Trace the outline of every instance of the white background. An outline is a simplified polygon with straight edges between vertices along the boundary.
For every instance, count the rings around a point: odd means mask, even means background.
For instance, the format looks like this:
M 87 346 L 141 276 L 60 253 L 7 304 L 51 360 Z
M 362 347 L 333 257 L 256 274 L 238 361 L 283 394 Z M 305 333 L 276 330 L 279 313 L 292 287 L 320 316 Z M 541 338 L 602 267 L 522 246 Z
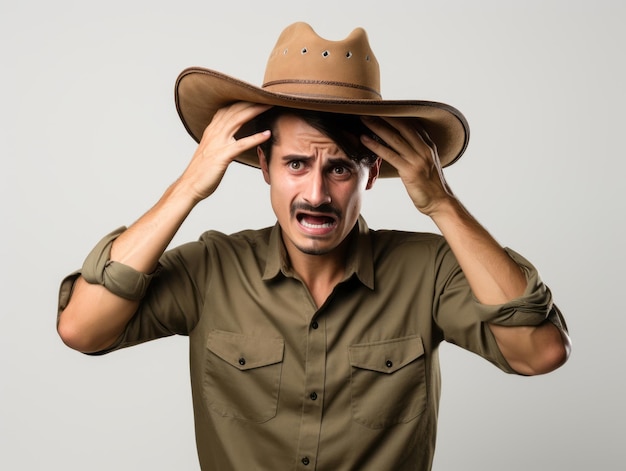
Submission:
M 383 96 L 388 99 L 426 99 L 447 102 L 463 111 L 473 131 L 466 155 L 445 173 L 456 194 L 501 243 L 516 249 L 535 263 L 567 318 L 575 348 L 568 364 L 551 375 L 529 378 L 509 376 L 471 354 L 446 344 L 442 348 L 443 390 L 435 470 L 622 470 L 625 463 L 624 310 L 624 185 L 626 10 L 621 1 L 372 1 L 368 0 L 291 2 L 251 1 L 39 1 L 3 2 L 0 8 L 0 159 L 1 193 L 0 468 L 6 470 L 197 470 L 185 338 L 171 338 L 99 358 L 86 357 L 65 347 L 54 332 L 59 280 L 77 267 L 98 238 L 117 226 L 131 223 L 151 206 L 184 167 L 196 147 L 177 118 L 173 100 L 174 79 L 186 66 L 205 66 L 260 85 L 267 56 L 283 28 L 294 21 L 307 20 L 324 38 L 343 39 L 356 25 L 365 27 L 382 68 Z M 173 243 L 195 239 L 208 227 L 228 232 L 274 224 L 266 187 L 258 170 L 232 165 L 217 193 L 193 212 Z M 371 227 L 432 231 L 433 225 L 413 209 L 399 181 L 379 181 L 365 201 L 364 214 Z

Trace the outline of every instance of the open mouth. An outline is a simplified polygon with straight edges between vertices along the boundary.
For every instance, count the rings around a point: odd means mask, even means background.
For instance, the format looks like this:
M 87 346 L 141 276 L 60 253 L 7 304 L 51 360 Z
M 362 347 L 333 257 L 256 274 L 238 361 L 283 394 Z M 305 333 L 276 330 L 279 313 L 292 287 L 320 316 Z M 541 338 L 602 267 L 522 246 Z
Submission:
M 318 215 L 306 213 L 298 213 L 296 217 L 300 225 L 306 228 L 314 230 L 320 230 L 331 229 L 337 224 L 336 219 L 331 216 L 325 215 Z

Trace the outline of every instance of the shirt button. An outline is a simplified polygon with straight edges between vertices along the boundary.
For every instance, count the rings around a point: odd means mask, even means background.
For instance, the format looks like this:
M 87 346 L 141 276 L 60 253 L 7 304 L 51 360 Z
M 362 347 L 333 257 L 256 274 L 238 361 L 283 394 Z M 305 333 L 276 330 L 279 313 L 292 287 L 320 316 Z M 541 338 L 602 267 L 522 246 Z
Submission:
M 391 368 L 393 366 L 393 362 L 391 360 L 387 360 L 386 362 L 386 366 L 389 368 Z
M 238 361 L 241 366 L 245 365 L 246 363 L 245 357 L 244 359 L 243 357 L 238 360 Z
M 302 462 L 305 466 L 309 465 L 310 461 L 308 457 L 306 457 L 302 458 Z
M 319 326 L 317 321 L 313 321 L 311 325 L 313 329 L 318 329 Z
M 318 396 L 317 395 L 315 392 L 312 392 L 310 395 L 310 399 L 314 401 L 316 400 Z

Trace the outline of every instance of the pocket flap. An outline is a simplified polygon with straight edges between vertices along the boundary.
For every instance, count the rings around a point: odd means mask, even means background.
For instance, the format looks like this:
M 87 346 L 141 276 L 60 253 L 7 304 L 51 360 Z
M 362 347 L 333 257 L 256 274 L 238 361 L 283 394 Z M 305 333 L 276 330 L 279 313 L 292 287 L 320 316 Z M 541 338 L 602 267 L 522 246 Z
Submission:
M 284 352 L 284 340 L 280 338 L 275 338 L 259 337 L 217 330 L 213 330 L 208 335 L 206 344 L 208 349 L 223 360 L 240 370 L 246 370 L 271 365 L 282 361 Z
M 414 336 L 397 339 L 363 344 L 353 345 L 349 347 L 349 352 L 350 364 L 354 367 L 389 374 L 395 372 L 418 358 L 424 354 L 424 349 L 422 341 L 419 336 Z

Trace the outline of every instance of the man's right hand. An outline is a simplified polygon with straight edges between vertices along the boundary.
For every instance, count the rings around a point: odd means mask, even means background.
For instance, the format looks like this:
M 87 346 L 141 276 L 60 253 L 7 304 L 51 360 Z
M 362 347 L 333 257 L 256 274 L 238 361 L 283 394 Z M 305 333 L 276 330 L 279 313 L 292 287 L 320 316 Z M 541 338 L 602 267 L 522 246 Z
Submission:
M 241 153 L 255 147 L 270 138 L 270 132 L 266 131 L 236 140 L 234 136 L 243 125 L 271 107 L 267 105 L 262 105 L 245 102 L 238 102 L 218 111 L 206 129 L 190 163 L 176 184 L 188 190 L 190 195 L 196 203 L 209 196 L 217 189 L 230 163 Z

